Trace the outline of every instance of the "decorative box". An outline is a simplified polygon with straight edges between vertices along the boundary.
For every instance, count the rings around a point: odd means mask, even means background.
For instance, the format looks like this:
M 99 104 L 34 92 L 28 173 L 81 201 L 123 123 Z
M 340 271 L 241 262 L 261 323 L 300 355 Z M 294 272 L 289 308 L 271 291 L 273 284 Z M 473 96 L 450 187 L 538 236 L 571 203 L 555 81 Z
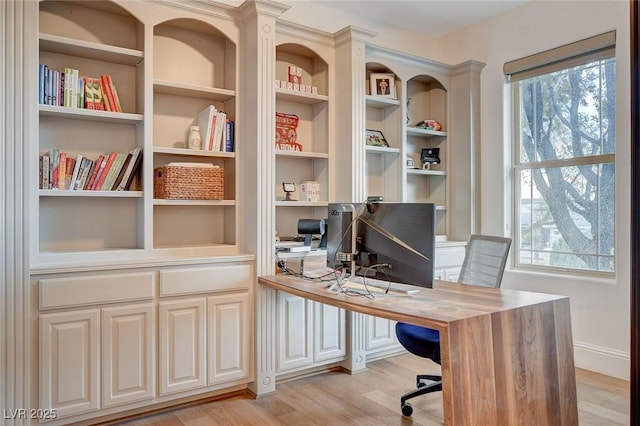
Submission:
M 223 199 L 224 193 L 224 170 L 220 167 L 209 164 L 189 163 L 171 163 L 154 169 L 154 198 L 159 199 L 211 200 L 219 200 Z
M 319 182 L 315 181 L 303 181 L 300 186 L 300 201 L 311 202 L 318 202 L 320 199 L 320 187 Z

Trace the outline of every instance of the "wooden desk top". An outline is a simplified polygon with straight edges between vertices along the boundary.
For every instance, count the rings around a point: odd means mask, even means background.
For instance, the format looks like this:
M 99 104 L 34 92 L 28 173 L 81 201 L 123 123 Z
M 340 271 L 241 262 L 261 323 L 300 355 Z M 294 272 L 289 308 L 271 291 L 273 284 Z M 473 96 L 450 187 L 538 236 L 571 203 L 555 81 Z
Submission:
M 395 295 L 374 293 L 375 298 L 371 299 L 363 296 L 351 296 L 340 293 L 334 294 L 326 290 L 328 283 L 307 280 L 288 275 L 260 276 L 257 282 L 268 287 L 319 302 L 332 305 L 352 311 L 441 330 L 446 329 L 453 323 L 475 317 L 567 298 L 566 296 L 553 295 L 515 290 L 490 288 L 439 281 L 435 281 L 432 289 L 423 288 L 417 295 Z

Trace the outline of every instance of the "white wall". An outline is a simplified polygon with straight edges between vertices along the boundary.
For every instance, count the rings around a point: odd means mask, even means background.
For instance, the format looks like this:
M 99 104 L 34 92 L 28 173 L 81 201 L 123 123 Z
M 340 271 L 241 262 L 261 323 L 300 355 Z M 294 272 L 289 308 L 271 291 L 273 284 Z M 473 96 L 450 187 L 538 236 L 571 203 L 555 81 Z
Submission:
M 283 14 L 284 19 L 332 32 L 351 24 L 379 33 L 372 43 L 451 64 L 456 64 L 472 59 L 487 63 L 481 74 L 481 142 L 482 182 L 481 233 L 509 235 L 511 226 L 510 175 L 511 154 L 509 149 L 508 112 L 505 106 L 508 99 L 502 67 L 505 62 L 615 29 L 617 33 L 617 173 L 618 191 L 616 195 L 617 225 L 617 277 L 610 280 L 581 278 L 510 270 L 504 276 L 503 287 L 567 295 L 571 298 L 572 319 L 576 366 L 621 378 L 629 379 L 630 293 L 630 244 L 629 235 L 630 213 L 630 110 L 629 3 L 624 1 L 583 1 L 533 0 L 531 3 L 479 24 L 436 40 L 417 37 L 413 34 L 367 22 L 356 16 L 336 15 L 334 11 L 313 3 L 288 1 L 292 8 Z
M 486 62 L 481 78 L 482 203 L 481 213 L 482 233 L 497 234 L 508 233 L 511 225 L 509 166 L 511 162 L 509 148 L 508 111 L 504 106 L 508 97 L 501 65 L 511 60 L 615 29 L 617 33 L 616 51 L 617 65 L 617 146 L 616 159 L 617 185 L 616 202 L 617 228 L 616 243 L 617 271 L 616 278 L 611 280 L 583 278 L 534 273 L 513 269 L 505 274 L 503 287 L 568 295 L 571 299 L 572 319 L 576 366 L 627 379 L 629 374 L 630 304 L 630 163 L 630 64 L 629 3 L 622 1 L 543 1 L 538 0 L 508 13 L 442 39 L 442 44 L 446 46 L 442 62 L 455 63 L 471 58 Z

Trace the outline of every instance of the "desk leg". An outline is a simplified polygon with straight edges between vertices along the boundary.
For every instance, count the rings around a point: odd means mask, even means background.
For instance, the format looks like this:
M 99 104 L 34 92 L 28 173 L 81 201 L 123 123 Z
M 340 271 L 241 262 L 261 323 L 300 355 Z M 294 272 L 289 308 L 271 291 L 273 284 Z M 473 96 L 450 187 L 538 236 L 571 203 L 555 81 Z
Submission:
M 449 328 L 441 333 L 443 385 L 443 399 L 446 425 L 477 425 L 484 424 L 509 426 L 516 424 L 549 425 L 578 425 L 575 373 L 568 298 L 473 318 L 450 324 Z

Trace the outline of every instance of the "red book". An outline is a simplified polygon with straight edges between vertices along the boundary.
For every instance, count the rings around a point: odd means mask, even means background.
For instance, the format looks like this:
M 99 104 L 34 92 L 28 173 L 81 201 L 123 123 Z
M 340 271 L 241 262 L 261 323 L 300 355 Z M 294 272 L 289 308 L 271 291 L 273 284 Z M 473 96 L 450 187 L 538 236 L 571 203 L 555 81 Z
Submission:
M 99 176 L 97 176 L 92 189 L 97 190 L 101 190 L 109 170 L 115 159 L 117 152 L 111 152 L 107 158 L 100 167 Z
M 111 87 L 111 79 L 109 75 L 102 75 L 100 78 L 106 109 L 108 111 L 117 112 L 117 108 Z
M 101 154 L 96 160 L 94 164 L 93 168 L 85 186 L 86 187 L 82 188 L 87 190 L 91 189 L 94 183 L 99 171 L 105 157 L 106 156 Z

